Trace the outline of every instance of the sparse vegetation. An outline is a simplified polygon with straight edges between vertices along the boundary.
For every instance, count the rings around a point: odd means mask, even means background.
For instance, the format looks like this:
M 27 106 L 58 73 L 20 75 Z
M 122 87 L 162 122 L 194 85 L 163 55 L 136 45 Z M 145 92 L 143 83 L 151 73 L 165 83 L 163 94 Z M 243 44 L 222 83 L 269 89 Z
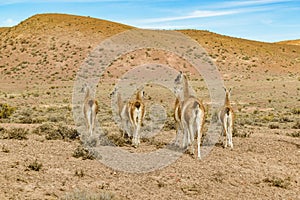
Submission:
M 120 135 L 122 134 L 110 134 L 112 135 L 108 135 L 108 139 L 111 141 L 117 146 L 121 147 L 126 145 L 130 145 L 131 143 L 130 139 L 129 138 L 125 138 Z
M 11 107 L 11 106 L 5 103 L 3 104 L 4 103 L 0 103 L 0 119 L 4 119 L 8 118 L 13 114 L 16 109 L 15 107 Z
M 28 168 L 31 170 L 36 171 L 40 171 L 40 170 L 42 167 L 42 163 L 40 163 L 36 160 L 34 161 L 28 165 Z
M 5 146 L 3 145 L 1 149 L 1 151 L 5 153 L 9 153 L 10 151 L 7 146 Z
M 84 173 L 82 169 L 78 170 L 75 171 L 75 176 L 82 177 L 84 176 Z
M 298 121 L 291 127 L 294 129 L 300 129 L 300 121 Z
M 300 137 L 300 131 L 295 132 L 289 133 L 286 135 L 293 137 Z
M 72 156 L 76 158 L 80 158 L 80 157 L 84 160 L 88 159 L 92 160 L 95 159 L 95 155 L 92 153 L 86 148 L 81 145 L 79 145 L 75 150 Z
M 290 184 L 290 177 L 284 179 L 277 177 L 274 176 L 270 178 L 269 177 L 262 180 L 265 182 L 270 184 L 271 186 L 278 187 L 282 188 L 287 189 Z
M 279 129 L 279 125 L 277 124 L 269 124 L 269 128 L 272 129 Z
M 249 130 L 244 130 L 240 128 L 239 128 L 236 126 L 234 126 L 233 130 L 232 134 L 233 132 L 233 137 L 247 138 L 250 137 L 250 136 L 253 132 Z
M 141 142 L 145 142 L 149 144 L 149 145 L 153 145 L 158 149 L 163 147 L 167 144 L 164 142 L 158 141 L 153 138 L 153 137 L 149 138 L 144 138 L 140 139 L 143 141 Z
M 74 191 L 65 195 L 62 199 L 63 200 L 116 200 L 115 195 L 113 193 L 105 191 L 99 192 L 101 193 L 95 193 L 90 191 L 86 191 L 80 190 L 82 191 L 77 190 L 75 191 Z
M 44 135 L 47 140 L 59 140 L 57 139 L 64 140 L 68 140 L 66 139 L 74 140 L 78 138 L 79 136 L 79 134 L 76 129 L 71 128 L 65 125 L 58 123 L 60 124 L 50 123 L 44 123 L 36 128 L 31 132 L 35 133 L 33 134 Z
M 0 130 L 0 139 L 14 139 L 21 140 L 28 139 L 27 136 L 29 132 L 29 130 L 24 128 L 14 128 L 6 129 L 1 127 Z

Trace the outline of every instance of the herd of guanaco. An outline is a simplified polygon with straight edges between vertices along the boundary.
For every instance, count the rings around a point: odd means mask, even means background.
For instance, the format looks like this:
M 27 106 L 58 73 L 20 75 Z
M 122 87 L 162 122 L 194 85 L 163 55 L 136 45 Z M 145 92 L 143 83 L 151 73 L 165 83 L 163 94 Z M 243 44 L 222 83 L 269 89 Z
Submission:
M 200 145 L 203 132 L 203 128 L 205 120 L 205 114 L 206 112 L 202 101 L 190 92 L 187 76 L 182 72 L 180 72 L 174 81 L 174 90 L 176 97 L 174 109 L 174 116 L 176 128 L 176 137 L 175 144 L 184 148 L 191 147 L 192 154 L 194 154 L 194 143 L 196 137 L 197 139 L 197 158 L 201 159 Z M 138 147 L 140 143 L 140 132 L 145 114 L 144 89 L 142 88 L 137 91 L 134 99 L 124 102 L 119 92 L 117 95 L 118 114 L 120 119 L 123 132 L 123 138 L 125 134 L 132 139 L 132 144 L 134 147 Z M 219 120 L 222 125 L 222 130 L 221 135 L 225 141 L 224 148 L 228 145 L 233 149 L 233 144 L 232 137 L 234 121 L 234 112 L 230 102 L 230 97 L 231 89 L 227 90 L 225 87 L 225 99 L 224 104 L 221 108 L 219 114 Z M 97 100 L 91 96 L 89 86 L 85 84 L 83 88 L 85 95 L 83 106 L 83 113 L 87 129 L 90 136 L 92 136 L 95 128 L 96 116 L 99 111 L 99 108 Z M 182 138 L 182 145 L 179 144 L 179 138 Z

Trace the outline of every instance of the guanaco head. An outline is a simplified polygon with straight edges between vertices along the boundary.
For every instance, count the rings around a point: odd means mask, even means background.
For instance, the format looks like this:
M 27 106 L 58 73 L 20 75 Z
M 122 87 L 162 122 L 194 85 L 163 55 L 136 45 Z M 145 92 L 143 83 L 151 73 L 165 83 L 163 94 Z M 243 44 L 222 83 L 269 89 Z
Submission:
M 89 96 L 90 96 L 90 86 L 86 83 L 84 83 L 81 89 L 81 91 L 83 94 L 84 92 L 86 97 Z
M 225 93 L 225 104 L 230 104 L 230 98 L 231 92 L 231 88 L 227 89 L 224 87 L 223 86 Z
M 183 95 L 184 98 L 187 98 L 192 95 L 192 92 L 191 92 L 189 87 L 188 80 L 187 76 L 181 71 L 180 72 L 174 81 L 174 91 L 177 97 L 180 97 L 178 96 Z
M 182 83 L 183 73 L 181 70 L 175 79 L 174 83 L 175 81 L 175 84 L 179 84 Z
M 136 99 L 141 100 L 143 100 L 145 95 L 144 88 L 143 87 L 139 89 L 136 94 Z
M 225 92 L 227 96 L 227 94 L 230 95 L 231 94 L 231 90 L 233 89 L 230 88 L 228 89 L 224 87 L 223 88 Z
M 182 83 L 183 83 L 182 79 L 183 81 L 183 73 L 181 70 L 175 79 L 174 82 L 174 91 L 177 96 L 182 93 L 183 88 Z

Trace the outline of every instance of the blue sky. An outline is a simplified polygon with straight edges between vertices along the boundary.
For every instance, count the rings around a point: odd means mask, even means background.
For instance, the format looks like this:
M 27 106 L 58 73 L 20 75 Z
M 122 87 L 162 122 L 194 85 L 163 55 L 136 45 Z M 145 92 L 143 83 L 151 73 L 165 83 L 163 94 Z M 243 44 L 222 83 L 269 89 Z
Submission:
M 94 17 L 122 23 L 142 28 L 167 29 L 192 29 L 207 30 L 221 34 L 241 38 L 270 42 L 293 39 L 300 39 L 300 0 L 227 0 L 223 1 L 217 0 L 144 0 L 59 0 L 6 0 L 0 2 L 0 27 L 16 25 L 27 18 L 35 14 L 46 13 L 63 13 Z

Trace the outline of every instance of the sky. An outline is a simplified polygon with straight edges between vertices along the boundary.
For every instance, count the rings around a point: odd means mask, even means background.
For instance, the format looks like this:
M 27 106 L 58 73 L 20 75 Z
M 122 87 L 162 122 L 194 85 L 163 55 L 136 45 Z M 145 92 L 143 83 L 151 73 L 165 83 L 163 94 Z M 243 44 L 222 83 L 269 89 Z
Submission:
M 206 30 L 220 34 L 236 37 L 267 42 L 275 42 L 285 40 L 300 39 L 300 0 L 227 0 L 223 1 L 219 0 L 118 0 L 17 0 L 4 0 L 0 2 L 0 27 L 14 26 L 31 16 L 36 14 L 47 13 L 62 13 L 93 17 L 121 23 L 141 28 L 160 29 L 191 29 Z

